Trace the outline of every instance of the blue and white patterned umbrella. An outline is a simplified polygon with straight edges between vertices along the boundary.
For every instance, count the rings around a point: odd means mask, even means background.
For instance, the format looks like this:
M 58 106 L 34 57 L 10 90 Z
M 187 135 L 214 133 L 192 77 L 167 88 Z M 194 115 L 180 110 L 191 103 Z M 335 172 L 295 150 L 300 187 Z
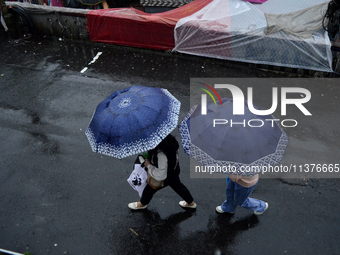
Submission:
M 129 87 L 115 92 L 99 104 L 85 133 L 93 151 L 99 153 L 118 158 L 122 158 L 143 152 L 154 148 L 177 126 L 180 107 L 180 103 L 168 90 L 154 87 L 134 86 Z
M 204 166 L 218 166 L 226 170 L 234 170 L 231 173 L 243 176 L 251 176 L 260 172 L 262 166 L 273 166 L 280 163 L 283 157 L 285 149 L 288 143 L 288 137 L 279 124 L 273 115 L 269 115 L 261 116 L 253 114 L 248 108 L 247 102 L 245 100 L 244 115 L 233 115 L 233 103 L 232 99 L 222 98 L 222 105 L 216 105 L 212 102 L 207 104 L 207 114 L 202 116 L 200 105 L 194 106 L 179 125 L 183 148 L 186 153 L 195 159 Z M 220 123 L 213 126 L 214 120 L 220 120 L 214 123 Z

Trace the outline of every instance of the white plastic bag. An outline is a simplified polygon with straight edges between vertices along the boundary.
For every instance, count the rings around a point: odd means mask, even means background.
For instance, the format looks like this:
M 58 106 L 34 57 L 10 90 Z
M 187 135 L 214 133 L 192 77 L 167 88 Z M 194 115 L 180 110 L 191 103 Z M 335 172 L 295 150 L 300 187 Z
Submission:
M 134 169 L 130 176 L 127 180 L 133 189 L 137 191 L 140 197 L 141 197 L 144 189 L 147 184 L 146 182 L 147 178 L 147 173 L 141 165 L 142 164 L 135 164 L 134 167 Z

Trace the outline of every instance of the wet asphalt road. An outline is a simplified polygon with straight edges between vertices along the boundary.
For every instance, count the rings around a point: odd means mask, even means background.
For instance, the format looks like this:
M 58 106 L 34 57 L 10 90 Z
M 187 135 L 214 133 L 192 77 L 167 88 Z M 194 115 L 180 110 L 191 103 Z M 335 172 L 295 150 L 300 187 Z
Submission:
M 281 77 L 268 72 L 254 69 L 246 65 L 216 60 L 99 44 L 59 40 L 55 38 L 38 38 L 7 42 L 7 38 L 1 38 L 0 86 L 0 152 L 0 248 L 21 253 L 29 252 L 33 254 L 237 254 L 340 254 L 339 179 L 333 178 L 320 179 L 310 178 L 289 179 L 285 178 L 262 178 L 252 196 L 269 202 L 269 208 L 262 216 L 255 216 L 249 211 L 239 208 L 233 217 L 215 214 L 215 207 L 224 201 L 225 179 L 190 179 L 188 156 L 180 149 L 181 179 L 193 195 L 198 206 L 196 212 L 186 211 L 178 206 L 179 197 L 168 187 L 155 195 L 147 210 L 134 212 L 128 210 L 127 203 L 138 200 L 138 195 L 127 183 L 135 156 L 120 160 L 93 153 L 84 134 L 93 112 L 98 103 L 116 90 L 135 85 L 156 86 L 168 89 L 182 103 L 180 121 L 189 109 L 189 89 L 190 77 L 242 77 L 255 78 Z M 340 83 L 331 86 L 310 86 L 311 93 L 318 99 L 309 104 L 315 115 L 298 128 L 286 130 L 291 139 L 283 161 L 288 164 L 299 158 L 310 164 L 315 158 L 325 163 L 339 163 L 340 148 L 338 111 L 340 94 Z M 99 51 L 103 53 L 95 63 L 88 65 Z M 329 117 L 322 125 L 318 124 L 325 116 Z M 177 128 L 173 133 L 180 140 Z M 85 67 L 89 67 L 85 73 L 79 72 Z

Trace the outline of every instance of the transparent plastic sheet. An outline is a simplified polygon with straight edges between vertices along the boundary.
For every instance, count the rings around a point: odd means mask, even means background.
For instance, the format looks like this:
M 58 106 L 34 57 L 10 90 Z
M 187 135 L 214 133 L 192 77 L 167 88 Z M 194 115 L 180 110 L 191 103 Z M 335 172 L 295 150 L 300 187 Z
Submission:
M 313 33 L 323 28 L 323 18 L 327 11 L 329 3 L 326 2 L 309 7 L 298 11 L 280 14 L 273 14 L 265 13 L 266 18 L 267 22 L 267 28 L 265 31 L 266 35 L 271 34 L 281 31 L 294 35 L 298 37 L 307 38 L 311 38 Z
M 6 6 L 16 6 L 21 7 L 28 11 L 30 14 L 34 15 L 38 14 L 57 13 L 64 13 L 73 15 L 76 14 L 84 15 L 84 16 L 88 13 L 89 9 L 80 9 L 63 7 L 53 6 L 39 5 L 27 3 L 17 2 L 6 1 Z
M 322 29 L 313 33 L 311 38 L 302 38 L 281 31 L 267 36 L 264 32 L 267 27 L 267 23 L 265 15 L 260 9 L 249 3 L 241 0 L 215 0 L 199 11 L 178 21 L 175 30 L 175 46 L 173 50 L 183 53 L 216 58 L 260 64 L 265 64 L 286 67 L 308 69 L 328 72 L 332 71 L 332 63 L 331 44 L 327 35 L 327 32 Z M 319 1 L 313 0 L 315 4 L 326 2 L 319 0 Z M 275 10 L 275 6 L 272 5 L 271 8 L 266 8 Z M 275 0 L 268 0 L 265 4 Z M 306 8 L 311 5 L 305 5 Z
M 264 13 L 276 14 L 280 14 L 293 12 L 307 8 L 321 3 L 329 2 L 331 0 L 279 0 L 269 0 L 261 4 L 253 5 L 257 8 Z

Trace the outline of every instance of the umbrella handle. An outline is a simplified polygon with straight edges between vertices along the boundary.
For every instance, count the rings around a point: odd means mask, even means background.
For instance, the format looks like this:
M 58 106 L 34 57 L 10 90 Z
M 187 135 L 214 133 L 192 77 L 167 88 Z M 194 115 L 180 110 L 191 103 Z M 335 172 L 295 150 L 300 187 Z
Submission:
M 146 159 L 142 156 L 138 156 L 138 158 L 141 164 L 144 164 L 145 160 Z

